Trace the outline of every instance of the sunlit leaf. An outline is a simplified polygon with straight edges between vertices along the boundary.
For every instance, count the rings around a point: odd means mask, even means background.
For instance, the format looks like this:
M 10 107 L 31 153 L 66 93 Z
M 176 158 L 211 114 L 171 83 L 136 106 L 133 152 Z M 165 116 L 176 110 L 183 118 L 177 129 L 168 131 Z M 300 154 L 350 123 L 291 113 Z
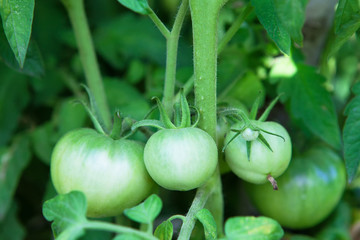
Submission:
M 132 208 L 129 208 L 124 210 L 124 214 L 132 220 L 141 223 L 150 223 L 154 221 L 155 219 L 159 214 L 162 208 L 162 202 L 160 198 L 155 194 L 149 196 L 145 201 L 136 206 Z
M 196 217 L 202 224 L 204 228 L 205 235 L 205 239 L 208 240 L 215 240 L 217 237 L 217 228 L 215 220 L 210 211 L 206 209 L 203 209 L 196 213 Z
M 86 198 L 84 194 L 80 192 L 73 192 L 63 195 L 59 195 L 52 199 L 45 202 L 43 206 L 43 214 L 45 218 L 49 221 L 53 221 L 52 226 L 53 231 L 56 239 L 65 240 L 74 240 L 83 235 L 85 231 L 82 225 L 87 222 L 86 215 L 87 205 Z
M 156 229 L 154 235 L 161 240 L 171 240 L 173 235 L 173 226 L 171 222 L 167 220 L 167 221 L 162 222 Z
M 279 240 L 285 234 L 279 223 L 272 219 L 265 217 L 234 217 L 227 220 L 225 224 L 225 231 L 226 239 L 231 240 L 243 239 L 250 240 Z

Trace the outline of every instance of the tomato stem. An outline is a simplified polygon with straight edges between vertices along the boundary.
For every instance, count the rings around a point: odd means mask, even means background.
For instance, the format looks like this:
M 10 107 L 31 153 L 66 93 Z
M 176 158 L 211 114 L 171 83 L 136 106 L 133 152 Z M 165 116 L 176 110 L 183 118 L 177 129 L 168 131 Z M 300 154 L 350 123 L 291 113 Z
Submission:
M 267 179 L 267 180 L 272 184 L 273 190 L 278 190 L 278 188 L 277 181 L 270 175 L 272 174 L 268 174 Z
M 247 4 L 245 8 L 232 24 L 231 26 L 227 31 L 224 36 L 220 41 L 218 45 L 217 53 L 219 54 L 224 50 L 226 45 L 227 45 L 237 32 L 240 28 L 242 24 L 245 20 L 247 16 L 249 16 L 253 9 L 253 7 L 249 4 Z M 183 87 L 185 96 L 192 90 L 194 83 L 194 75 L 192 75 L 186 82 Z M 175 102 L 176 100 L 177 102 L 180 97 L 180 92 L 178 92 L 175 97 Z
M 204 130 L 215 140 L 216 138 L 216 82 L 217 60 L 217 24 L 219 12 L 226 0 L 190 0 L 190 9 L 192 19 L 194 54 L 194 76 L 195 105 L 200 111 L 199 127 Z M 218 167 L 216 172 L 202 187 L 198 188 L 196 195 L 183 223 L 178 239 L 182 240 L 189 239 L 195 224 L 195 216 L 197 212 L 203 208 L 209 197 L 214 197 L 214 201 L 211 201 L 212 205 L 209 207 L 214 210 L 213 213 L 220 234 L 222 234 L 223 206 L 220 173 Z M 216 191 L 218 193 L 213 196 L 211 195 Z
M 178 49 L 178 44 L 180 33 L 187 11 L 189 7 L 189 0 L 183 0 L 181 4 L 178 12 L 172 29 L 167 40 L 167 47 L 166 68 L 165 79 L 163 97 L 163 103 L 166 111 L 171 117 L 174 100 L 176 76 L 177 55 Z
M 151 11 L 148 15 L 149 17 L 153 22 L 165 38 L 168 39 L 170 36 L 170 32 L 167 28 L 163 23 L 152 9 L 150 9 Z
M 83 0 L 72 1 L 66 0 L 62 0 L 63 3 L 68 13 L 74 32 L 79 52 L 80 57 L 84 71 L 87 83 L 94 95 L 96 102 L 99 107 L 99 111 L 102 118 L 107 129 L 110 129 L 111 125 L 111 116 L 107 101 L 103 84 L 92 40 L 86 16 L 84 6 Z
M 98 221 L 86 221 L 88 222 L 84 223 L 84 227 L 87 229 L 91 229 L 102 230 L 106 231 L 115 232 L 119 233 L 136 235 L 142 239 L 155 240 L 157 240 L 157 238 L 153 236 L 148 233 L 145 233 L 131 228 L 113 224 L 111 223 L 104 222 Z

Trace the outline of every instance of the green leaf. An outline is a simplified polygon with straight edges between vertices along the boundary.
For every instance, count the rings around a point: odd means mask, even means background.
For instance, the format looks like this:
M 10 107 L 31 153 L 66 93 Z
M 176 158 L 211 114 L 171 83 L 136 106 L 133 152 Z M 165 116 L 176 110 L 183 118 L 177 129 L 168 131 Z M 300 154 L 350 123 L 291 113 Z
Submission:
M 122 4 L 124 6 L 135 12 L 146 15 L 151 13 L 151 9 L 148 4 L 147 0 L 118 0 L 118 2 Z
M 86 216 L 87 205 L 86 198 L 84 194 L 77 191 L 62 195 L 59 195 L 52 199 L 45 202 L 43 206 L 43 214 L 45 218 L 49 221 L 53 221 L 52 226 L 53 231 L 56 239 L 63 240 L 74 240 L 83 235 L 85 232 L 82 225 L 87 222 Z
M 270 0 L 266 1 L 260 0 L 251 0 L 252 5 L 255 7 L 255 11 L 257 16 L 259 20 L 266 30 L 272 40 L 274 41 L 281 51 L 288 55 L 290 55 L 291 42 L 290 35 L 288 31 L 285 27 L 277 11 L 277 6 L 275 0 Z M 292 21 L 289 18 L 288 21 Z
M 265 217 L 234 217 L 227 220 L 225 226 L 225 231 L 226 239 L 231 240 L 243 239 L 250 240 L 277 240 L 281 239 L 284 234 L 284 232 L 279 223 L 272 219 Z
M 156 229 L 153 235 L 161 240 L 171 240 L 173 236 L 173 227 L 172 223 L 169 220 L 162 222 Z
M 354 178 L 357 172 L 358 167 L 360 162 L 360 120 L 359 122 L 360 116 L 360 96 L 359 91 L 351 101 L 346 108 L 345 114 L 347 115 L 347 119 L 346 119 L 343 131 L 344 153 L 346 168 L 348 177 L 348 181 L 351 182 Z M 355 90 L 360 87 L 360 83 L 357 83 L 354 87 Z
M 359 3 L 358 1 L 350 0 L 339 0 L 338 6 L 336 10 L 335 17 L 335 21 L 334 19 L 335 25 L 335 33 L 338 33 L 344 25 L 352 19 L 354 13 L 358 12 L 360 10 L 359 7 Z
M 22 111 L 28 103 L 29 99 L 29 94 L 28 85 L 26 80 L 24 76 L 15 73 L 7 68 L 0 65 L 1 80 L 0 83 L 0 130 L 0 146 L 1 146 L 7 143 L 16 127 Z
M 302 46 L 303 39 L 302 30 L 305 20 L 305 15 L 306 5 L 309 0 L 275 0 L 274 2 L 276 7 L 276 11 L 280 20 L 280 21 L 288 32 L 290 36 L 298 45 Z
M 279 93 L 285 91 L 285 93 L 290 99 L 290 103 L 291 113 L 295 119 L 301 120 L 308 129 L 315 135 L 335 148 L 340 150 L 340 130 L 338 125 L 336 112 L 334 104 L 332 101 L 331 94 L 324 88 L 323 84 L 325 80 L 323 76 L 316 73 L 315 68 L 309 66 L 298 64 L 297 67 L 297 72 L 292 78 L 283 80 L 280 84 L 278 90 Z
M 331 50 L 328 57 L 334 55 L 340 48 L 344 43 L 350 39 L 360 27 L 360 13 L 358 13 L 353 15 L 352 19 L 342 26 L 335 35 L 334 39 L 331 46 Z
M 14 141 L 10 148 L 0 148 L 0 220 L 4 218 L 13 200 L 12 199 L 23 171 L 30 161 L 31 157 L 31 153 L 29 147 L 29 140 L 27 136 L 19 136 Z
M 213 240 L 217 239 L 217 228 L 216 223 L 214 218 L 208 209 L 201 209 L 201 210 L 197 212 L 195 216 L 202 224 L 204 228 L 205 234 L 205 239 L 208 240 Z
M 271 0 L 267 1 L 257 0 L 251 0 L 252 4 L 255 8 L 255 10 L 257 17 L 268 33 L 271 39 L 274 41 L 281 51 L 290 56 L 291 42 L 292 38 L 297 44 L 302 45 L 303 36 L 301 31 L 305 21 L 305 11 L 307 0 Z
M 4 62 L 8 67 L 18 72 L 28 75 L 32 77 L 41 78 L 45 73 L 45 69 L 43 60 L 38 46 L 35 41 L 30 41 L 25 62 L 23 68 L 20 67 L 7 41 L 3 32 L 2 33 L 2 28 L 0 25 L 0 60 Z
M 21 68 L 24 66 L 25 59 L 31 34 L 32 28 L 33 15 L 35 2 L 34 0 L 2 0 L 0 3 L 0 12 L 5 33 L 5 34 L 17 60 Z
M 0 239 L 3 240 L 23 240 L 25 237 L 25 229 L 21 224 L 17 218 L 17 208 L 14 203 L 9 210 L 5 218 L 1 221 L 0 222 Z
M 134 221 L 141 223 L 145 223 L 147 224 L 152 223 L 159 214 L 162 208 L 162 202 L 160 198 L 155 194 L 150 195 L 145 201 L 136 206 L 132 208 L 126 209 L 124 210 L 124 214 L 129 218 Z
M 358 1 L 350 0 L 340 0 L 335 14 L 335 20 L 334 38 L 331 44 L 331 49 L 328 57 L 336 53 L 340 48 L 350 37 L 354 35 L 356 31 L 360 28 L 360 7 Z

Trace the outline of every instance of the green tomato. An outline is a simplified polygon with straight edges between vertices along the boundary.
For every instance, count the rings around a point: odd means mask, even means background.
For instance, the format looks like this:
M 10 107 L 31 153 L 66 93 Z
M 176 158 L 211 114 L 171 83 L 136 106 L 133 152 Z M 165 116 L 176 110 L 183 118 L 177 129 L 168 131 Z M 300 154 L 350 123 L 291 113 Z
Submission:
M 167 189 L 185 191 L 193 189 L 203 185 L 209 179 L 216 169 L 217 163 L 217 147 L 213 139 L 203 130 L 196 128 L 183 128 L 181 129 L 167 129 L 161 130 L 152 135 L 145 146 L 144 155 L 144 161 L 147 169 L 151 177 L 161 186 Z
M 82 191 L 86 196 L 88 204 L 87 216 L 92 217 L 103 217 L 119 215 L 124 209 L 136 205 L 150 194 L 154 184 L 147 172 L 143 160 L 143 145 L 134 141 L 121 139 L 115 140 L 97 132 L 92 129 L 79 129 L 67 133 L 55 146 L 51 159 L 51 177 L 56 190 L 60 194 L 65 194 L 75 190 Z
M 251 198 L 261 213 L 278 221 L 282 226 L 294 229 L 302 229 L 314 226 L 324 220 L 333 210 L 339 201 L 344 191 L 346 183 L 346 174 L 344 164 L 338 155 L 331 150 L 323 147 L 323 148 L 312 149 L 303 155 L 293 159 L 288 169 L 278 180 L 279 190 L 274 192 L 268 185 L 249 185 L 248 189 Z
M 258 133 L 254 132 L 250 134 L 247 129 L 227 146 L 225 153 L 226 160 L 231 170 L 239 177 L 246 181 L 257 184 L 267 183 L 269 175 L 275 178 L 279 177 L 287 168 L 291 159 L 291 147 L 292 147 L 290 138 L 286 130 L 279 124 L 275 122 L 266 122 L 252 121 L 251 124 L 272 133 L 282 136 L 284 139 L 264 132 L 260 132 L 269 144 L 272 150 L 268 149 L 264 144 L 257 139 Z M 246 143 L 244 137 L 251 140 L 250 159 L 248 159 Z M 236 133 L 231 131 L 227 135 L 225 141 L 226 143 L 230 141 Z M 242 123 L 237 123 L 232 128 L 238 129 L 242 128 Z

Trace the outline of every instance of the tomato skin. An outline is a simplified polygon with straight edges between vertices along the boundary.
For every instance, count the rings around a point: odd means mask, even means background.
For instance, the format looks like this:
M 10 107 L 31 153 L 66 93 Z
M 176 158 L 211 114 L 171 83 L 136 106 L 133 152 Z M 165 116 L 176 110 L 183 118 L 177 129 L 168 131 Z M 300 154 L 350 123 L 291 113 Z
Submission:
M 139 143 L 129 140 L 114 140 L 91 129 L 79 129 L 70 132 L 60 139 L 54 149 L 51 160 L 51 177 L 56 190 L 60 194 L 64 194 L 74 190 L 82 191 L 86 195 L 88 204 L 87 216 L 92 217 L 103 217 L 119 215 L 126 208 L 131 207 L 137 204 L 150 194 L 154 184 L 146 170 L 143 161 L 143 146 Z
M 269 174 L 275 178 L 279 177 L 287 168 L 291 159 L 291 147 L 292 147 L 290 138 L 286 130 L 279 124 L 275 122 L 264 122 L 252 121 L 252 124 L 265 130 L 279 135 L 283 137 L 285 141 L 281 138 L 276 136 L 261 132 L 264 137 L 272 148 L 273 152 L 272 152 L 258 140 L 252 141 L 250 159 L 248 159 L 246 147 L 246 141 L 240 135 L 227 146 L 225 153 L 226 160 L 232 171 L 239 177 L 251 183 L 260 184 L 267 182 L 267 178 Z M 230 131 L 226 137 L 225 142 L 228 142 L 237 133 Z M 231 128 L 239 129 L 242 127 L 242 123 L 237 123 Z
M 152 135 L 145 146 L 144 155 L 144 162 L 149 173 L 156 183 L 165 188 L 171 190 L 187 191 L 198 187 L 205 183 L 215 171 L 217 164 L 217 147 L 213 139 L 203 130 L 196 128 L 184 128 L 180 129 L 167 129 L 161 130 Z
M 279 187 L 279 191 L 273 191 L 269 185 L 248 185 L 248 191 L 251 198 L 261 213 L 278 221 L 282 226 L 294 229 L 302 229 L 314 226 L 326 218 L 336 206 L 340 199 L 344 191 L 346 183 L 346 174 L 344 164 L 338 155 L 331 150 L 323 147 L 324 148 L 313 149 L 302 156 L 293 159 L 287 171 L 280 177 L 277 180 Z

